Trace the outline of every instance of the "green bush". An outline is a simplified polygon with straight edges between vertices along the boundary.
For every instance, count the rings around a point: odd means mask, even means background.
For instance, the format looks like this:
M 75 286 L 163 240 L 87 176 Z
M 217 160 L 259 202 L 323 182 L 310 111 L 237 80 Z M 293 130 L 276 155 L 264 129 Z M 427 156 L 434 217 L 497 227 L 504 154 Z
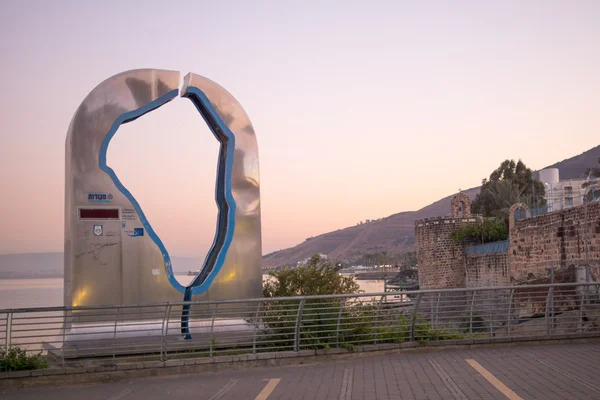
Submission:
M 299 344 L 300 349 L 318 349 L 345 348 L 351 351 L 358 345 L 386 343 L 401 343 L 411 339 L 412 318 L 397 310 L 382 307 L 372 300 L 361 301 L 357 299 L 328 298 L 328 299 L 306 299 L 302 311 Z M 263 286 L 264 297 L 278 298 L 262 304 L 259 317 L 261 329 L 256 344 L 261 350 L 290 349 L 294 348 L 295 334 L 300 300 L 286 300 L 285 297 L 296 296 L 342 294 L 349 294 L 358 292 L 358 285 L 353 277 L 340 276 L 338 269 L 316 255 L 306 266 L 285 269 L 270 273 L 271 277 Z M 455 331 L 451 326 L 441 326 L 431 327 L 426 319 L 419 317 L 415 318 L 414 340 L 422 343 L 438 340 L 461 339 L 467 337 L 465 333 Z M 487 224 L 486 228 L 490 229 L 491 225 Z
M 18 346 L 14 346 L 7 349 L 5 348 L 0 348 L 0 371 L 12 371 L 29 370 L 47 368 L 48 364 L 46 359 L 41 354 L 41 352 L 37 354 L 27 354 L 26 350 L 21 350 Z
M 505 221 L 491 218 L 485 218 L 482 224 L 462 226 L 452 233 L 452 239 L 456 242 L 462 243 L 467 242 L 473 242 L 484 243 L 507 240 L 508 236 L 508 232 Z

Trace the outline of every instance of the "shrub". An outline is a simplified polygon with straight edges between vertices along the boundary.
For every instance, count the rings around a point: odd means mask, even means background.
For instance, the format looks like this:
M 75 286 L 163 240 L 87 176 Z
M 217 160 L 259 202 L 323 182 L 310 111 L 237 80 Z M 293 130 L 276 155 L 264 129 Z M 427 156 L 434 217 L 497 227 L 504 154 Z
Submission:
M 505 221 L 491 218 L 485 218 L 482 224 L 462 226 L 452 233 L 452 239 L 456 242 L 481 242 L 483 238 L 483 243 L 507 240 L 508 236 L 508 233 Z
M 0 371 L 12 371 L 29 370 L 47 368 L 48 364 L 46 359 L 41 354 L 41 352 L 37 354 L 29 354 L 24 350 L 20 349 L 18 346 L 14 346 L 7 349 L 2 347 L 0 350 Z

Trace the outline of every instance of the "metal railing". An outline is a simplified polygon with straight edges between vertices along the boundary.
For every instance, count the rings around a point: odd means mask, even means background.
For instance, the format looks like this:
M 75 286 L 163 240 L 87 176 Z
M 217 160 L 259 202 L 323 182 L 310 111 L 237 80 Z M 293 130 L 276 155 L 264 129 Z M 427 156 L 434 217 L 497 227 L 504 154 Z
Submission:
M 357 346 L 388 343 L 507 340 L 600 336 L 600 283 L 575 284 L 529 285 L 490 288 L 430 290 L 407 292 L 252 299 L 221 301 L 97 307 L 62 307 L 0 310 L 0 346 L 7 348 L 16 346 L 32 354 L 41 352 L 52 363 L 63 366 L 78 365 L 93 362 L 116 363 L 247 354 L 263 352 L 337 348 L 353 349 Z M 185 331 L 181 321 L 182 311 L 189 317 Z
M 522 219 L 534 217 L 554 212 L 560 211 L 591 204 L 600 201 L 600 192 L 592 190 L 583 193 L 573 194 L 570 192 L 565 192 L 561 190 L 560 193 L 558 191 L 546 199 L 546 204 L 541 206 L 529 200 L 522 200 L 521 202 L 527 205 L 529 209 L 525 210 L 519 209 L 515 211 L 514 218 L 515 222 Z

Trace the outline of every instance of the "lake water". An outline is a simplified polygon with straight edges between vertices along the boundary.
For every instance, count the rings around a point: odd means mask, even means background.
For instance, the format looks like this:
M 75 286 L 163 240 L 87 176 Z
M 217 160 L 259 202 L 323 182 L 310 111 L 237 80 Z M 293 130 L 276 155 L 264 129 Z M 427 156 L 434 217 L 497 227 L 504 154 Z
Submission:
M 0 280 L 0 309 L 61 306 L 63 305 L 63 278 L 48 278 L 46 279 L 14 279 Z M 361 290 L 367 293 L 384 292 L 384 287 L 383 280 L 357 280 Z M 183 284 L 188 283 L 193 277 L 185 275 L 178 276 L 177 279 Z

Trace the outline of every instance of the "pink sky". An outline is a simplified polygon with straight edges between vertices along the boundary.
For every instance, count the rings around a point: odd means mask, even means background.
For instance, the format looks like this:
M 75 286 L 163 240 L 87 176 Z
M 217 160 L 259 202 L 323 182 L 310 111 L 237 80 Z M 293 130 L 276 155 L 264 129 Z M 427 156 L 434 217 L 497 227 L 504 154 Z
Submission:
M 600 1 L 404 2 L 321 2 L 312 6 L 305 2 L 198 2 L 128 1 L 80 2 L 4 1 L 0 18 L 0 70 L 4 78 L 0 101 L 3 128 L 0 133 L 1 208 L 0 253 L 63 251 L 64 143 L 69 122 L 79 103 L 101 81 L 121 71 L 138 68 L 162 68 L 202 74 L 226 87 L 246 109 L 257 132 L 260 154 L 264 253 L 295 245 L 307 237 L 399 212 L 418 209 L 459 189 L 477 186 L 504 158 L 521 158 L 535 170 L 597 146 L 600 121 Z M 188 100 L 178 100 L 120 129 L 109 147 L 108 162 L 137 199 L 171 255 L 203 256 L 213 240 L 215 224 L 214 181 L 218 145 Z

